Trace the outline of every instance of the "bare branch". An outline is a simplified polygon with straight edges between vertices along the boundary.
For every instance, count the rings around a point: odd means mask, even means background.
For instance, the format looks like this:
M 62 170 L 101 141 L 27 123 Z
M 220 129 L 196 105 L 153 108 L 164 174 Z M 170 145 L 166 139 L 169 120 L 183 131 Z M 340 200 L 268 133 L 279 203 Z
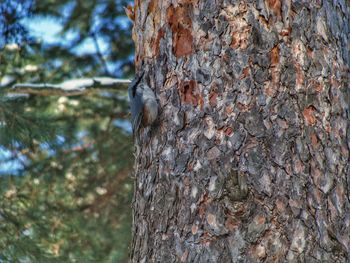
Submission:
M 132 81 L 125 79 L 117 79 L 105 77 L 101 77 L 99 78 L 90 78 L 74 79 L 66 81 L 60 84 L 51 84 L 45 83 L 33 84 L 29 83 L 19 84 L 14 85 L 12 88 L 7 88 L 3 90 L 10 94 L 29 94 L 43 96 L 52 96 L 50 95 L 67 96 L 83 95 L 104 91 L 119 91 L 126 90 L 128 85 Z

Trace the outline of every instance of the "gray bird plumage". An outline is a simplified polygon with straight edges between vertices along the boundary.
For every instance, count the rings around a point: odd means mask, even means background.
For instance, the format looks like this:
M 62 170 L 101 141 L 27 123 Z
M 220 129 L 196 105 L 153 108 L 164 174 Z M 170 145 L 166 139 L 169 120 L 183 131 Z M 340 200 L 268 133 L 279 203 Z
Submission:
M 138 76 L 133 80 L 128 89 L 129 96 L 130 102 L 131 118 L 133 133 L 136 134 L 139 130 L 141 126 L 146 127 L 152 125 L 156 119 L 158 115 L 158 104 L 154 93 L 152 89 L 146 84 L 142 81 L 144 73 Z

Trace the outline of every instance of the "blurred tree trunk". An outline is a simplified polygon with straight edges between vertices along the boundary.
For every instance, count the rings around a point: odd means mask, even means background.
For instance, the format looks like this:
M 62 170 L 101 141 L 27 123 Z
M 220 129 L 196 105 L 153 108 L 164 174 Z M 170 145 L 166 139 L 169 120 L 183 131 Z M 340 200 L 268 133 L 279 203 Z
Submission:
M 227 0 L 147 0 L 135 0 L 135 20 L 133 36 L 136 44 L 136 66 L 138 71 L 145 69 L 148 83 L 155 91 L 159 100 L 161 115 L 153 130 L 143 129 L 136 154 L 133 239 L 131 262 L 350 262 L 350 189 L 348 92 L 349 84 L 349 44 L 350 6 L 343 0 L 284 1 L 274 0 L 241 1 Z

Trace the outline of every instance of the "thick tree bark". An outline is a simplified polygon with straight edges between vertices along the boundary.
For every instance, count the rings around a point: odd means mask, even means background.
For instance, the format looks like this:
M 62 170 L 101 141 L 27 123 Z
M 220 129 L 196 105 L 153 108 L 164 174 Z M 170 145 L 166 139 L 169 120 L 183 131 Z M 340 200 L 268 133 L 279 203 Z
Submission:
M 134 225 L 131 262 L 350 262 L 350 229 L 349 100 L 349 36 L 350 14 L 349 0 L 274 0 L 238 1 L 230 0 L 135 0 L 135 17 L 134 34 L 137 70 L 146 70 L 147 80 L 159 99 L 160 119 L 151 130 L 147 128 L 141 131 L 136 154 L 135 169 Z

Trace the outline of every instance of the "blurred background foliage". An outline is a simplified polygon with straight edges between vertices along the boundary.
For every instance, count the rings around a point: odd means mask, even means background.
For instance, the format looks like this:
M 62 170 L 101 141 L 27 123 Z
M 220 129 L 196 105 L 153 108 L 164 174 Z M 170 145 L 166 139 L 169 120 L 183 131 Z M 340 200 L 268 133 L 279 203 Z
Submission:
M 129 78 L 133 75 L 133 49 L 131 35 L 131 24 L 125 16 L 123 7 L 128 5 L 130 1 L 116 0 L 93 0 L 89 1 L 75 0 L 1 0 L 0 5 L 0 262 L 127 262 L 131 230 L 131 201 L 133 183 L 130 174 L 133 160 L 132 151 L 132 141 L 128 119 L 127 93 L 102 92 L 94 95 L 68 97 L 46 96 L 10 96 L 3 90 L 16 83 L 57 83 L 74 78 L 103 76 Z

